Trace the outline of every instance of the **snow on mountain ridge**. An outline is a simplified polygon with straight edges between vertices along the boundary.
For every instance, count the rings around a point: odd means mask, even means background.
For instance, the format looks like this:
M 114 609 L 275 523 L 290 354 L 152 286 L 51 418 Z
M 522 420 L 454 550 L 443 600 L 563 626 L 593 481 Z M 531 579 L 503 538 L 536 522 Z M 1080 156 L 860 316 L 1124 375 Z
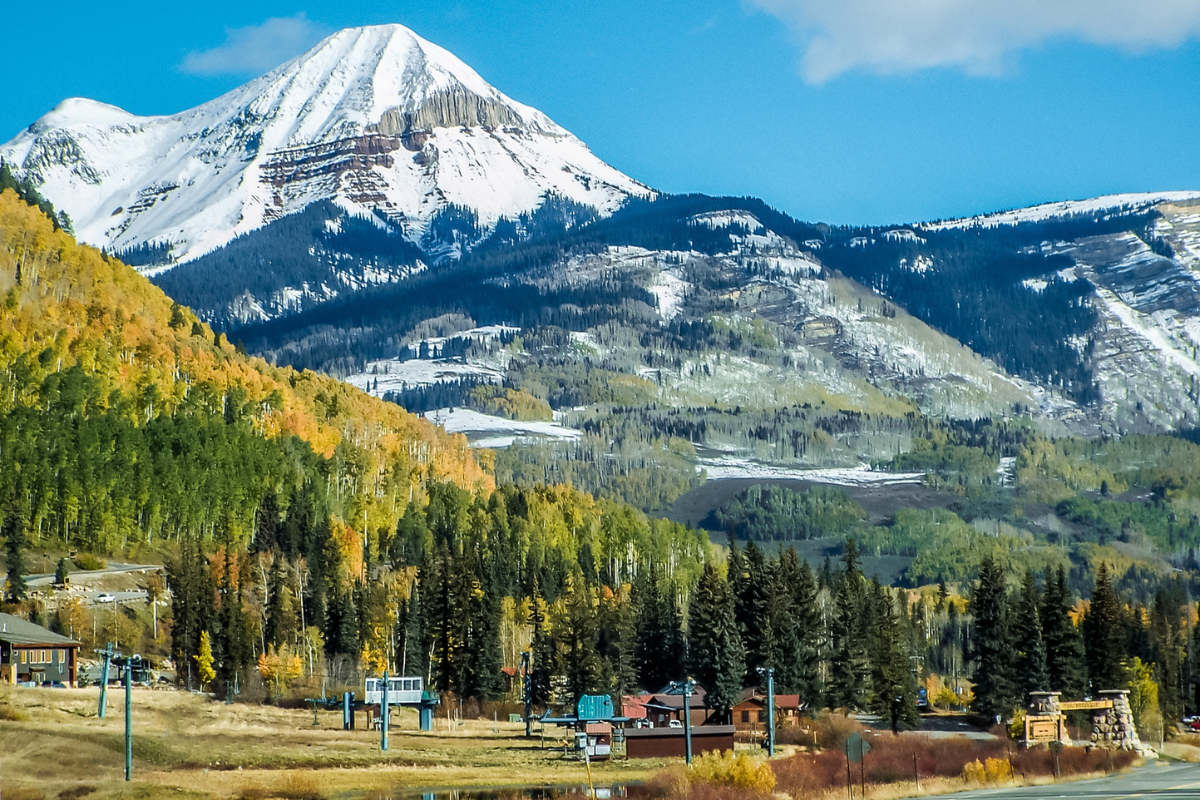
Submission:
M 1028 207 L 958 219 L 927 223 L 919 226 L 929 230 L 978 227 L 990 228 L 1000 226 L 1043 221 L 1057 217 L 1108 210 L 1131 210 L 1155 205 L 1166 202 L 1173 203 L 1200 200 L 1200 191 L 1177 191 L 1152 193 L 1131 193 L 1107 195 L 1082 200 L 1049 202 Z
M 342 30 L 276 69 L 201 106 L 172 115 L 140 117 L 99 102 L 78 98 L 67 99 L 0 149 L 0 156 L 33 181 L 45 196 L 70 214 L 82 241 L 116 250 L 148 244 L 172 245 L 172 263 L 191 260 L 281 216 L 298 211 L 317 199 L 330 199 L 357 215 L 381 215 L 418 242 L 431 218 L 451 204 L 474 210 L 483 226 L 535 209 L 551 193 L 609 213 L 632 195 L 649 196 L 650 190 L 601 161 L 582 142 L 537 110 L 508 98 L 453 55 L 397 24 Z

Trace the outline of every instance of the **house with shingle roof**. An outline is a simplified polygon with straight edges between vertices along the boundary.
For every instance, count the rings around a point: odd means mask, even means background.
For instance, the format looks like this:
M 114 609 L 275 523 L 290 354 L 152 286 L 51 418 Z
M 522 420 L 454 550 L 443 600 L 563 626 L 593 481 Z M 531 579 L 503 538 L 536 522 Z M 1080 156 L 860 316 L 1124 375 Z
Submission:
M 79 642 L 53 632 L 20 617 L 0 612 L 0 680 L 11 683 L 32 681 L 39 684 L 47 682 L 59 682 L 73 688 L 76 684 Z

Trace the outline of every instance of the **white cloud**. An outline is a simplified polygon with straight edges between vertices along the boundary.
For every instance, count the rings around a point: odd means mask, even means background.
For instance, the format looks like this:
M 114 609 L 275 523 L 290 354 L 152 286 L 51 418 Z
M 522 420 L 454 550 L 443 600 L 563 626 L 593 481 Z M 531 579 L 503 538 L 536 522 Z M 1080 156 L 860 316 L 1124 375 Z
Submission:
M 227 29 L 225 43 L 212 49 L 190 52 L 179 66 L 183 72 L 200 75 L 237 74 L 261 74 L 302 53 L 330 32 L 326 27 L 309 20 L 303 12 L 295 16 L 270 18 L 258 25 Z
M 905 73 L 933 67 L 952 67 L 973 74 L 998 74 L 1008 54 L 1052 40 L 1075 40 L 1134 51 L 1177 46 L 1200 33 L 1200 3 L 1195 0 L 747 0 L 750 4 L 784 21 L 795 33 L 802 47 L 801 73 L 808 82 L 820 84 L 854 69 L 882 74 Z

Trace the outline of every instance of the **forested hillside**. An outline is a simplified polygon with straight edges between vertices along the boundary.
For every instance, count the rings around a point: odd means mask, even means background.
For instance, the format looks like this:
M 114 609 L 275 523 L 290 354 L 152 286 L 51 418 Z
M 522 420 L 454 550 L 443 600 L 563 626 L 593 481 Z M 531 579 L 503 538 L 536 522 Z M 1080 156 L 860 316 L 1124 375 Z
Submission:
M 249 541 L 265 497 L 276 493 L 285 506 L 296 493 L 315 492 L 329 499 L 331 513 L 369 531 L 392 526 L 424 480 L 450 480 L 487 489 L 491 484 L 462 441 L 399 409 L 321 375 L 272 366 L 242 353 L 127 266 L 75 241 L 38 209 L 6 190 L 0 197 L 0 498 L 6 521 L 19 518 L 31 537 L 55 536 L 71 547 L 104 552 L 131 542 L 194 537 L 243 544 Z

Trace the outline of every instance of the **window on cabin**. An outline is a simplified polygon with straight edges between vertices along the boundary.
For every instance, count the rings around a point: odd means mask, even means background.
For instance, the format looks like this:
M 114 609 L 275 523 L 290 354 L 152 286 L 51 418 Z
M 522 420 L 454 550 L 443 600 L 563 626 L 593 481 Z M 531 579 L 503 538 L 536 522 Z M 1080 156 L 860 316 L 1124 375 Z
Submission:
M 741 721 L 744 723 L 748 723 L 750 720 L 750 712 L 747 710 L 743 710 L 741 713 Z
M 765 710 L 759 710 L 758 713 L 758 721 L 761 722 L 766 721 L 767 715 Z

